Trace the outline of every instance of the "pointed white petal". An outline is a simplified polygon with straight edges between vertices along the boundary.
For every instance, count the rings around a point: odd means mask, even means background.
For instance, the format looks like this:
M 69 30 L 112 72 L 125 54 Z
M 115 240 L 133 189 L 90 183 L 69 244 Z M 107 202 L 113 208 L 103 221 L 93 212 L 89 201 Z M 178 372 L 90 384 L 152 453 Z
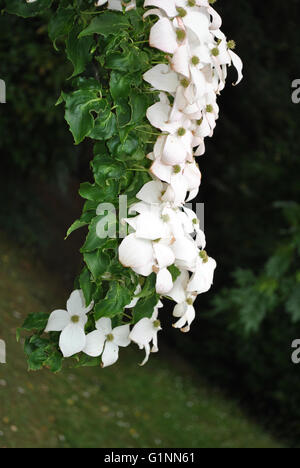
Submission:
M 238 73 L 238 79 L 235 85 L 239 84 L 243 78 L 243 63 L 239 56 L 236 54 L 231 50 L 229 50 L 229 53 L 232 60 L 232 62 Z
M 153 262 L 153 253 L 152 242 L 145 239 L 140 239 L 136 238 L 135 234 L 131 234 L 122 241 L 119 247 L 119 259 L 121 264 L 126 267 L 138 268 Z
M 177 12 L 174 0 L 145 0 L 144 5 L 144 7 L 152 6 L 157 7 L 165 11 L 167 15 L 171 18 L 177 16 Z
M 188 285 L 188 291 L 195 292 L 201 294 L 207 292 L 211 287 L 213 283 L 214 272 L 216 267 L 216 263 L 214 259 L 209 258 L 208 262 L 204 264 L 201 258 L 198 262 L 196 271 L 192 277 Z
M 151 29 L 149 42 L 150 46 L 171 54 L 174 53 L 178 46 L 177 37 L 171 22 L 166 18 L 161 18 Z
M 84 349 L 86 342 L 86 338 L 84 330 L 80 324 L 70 323 L 62 332 L 60 336 L 59 342 L 59 346 L 64 356 L 65 357 L 69 357 L 80 352 Z
M 63 310 L 54 310 L 49 317 L 48 323 L 45 332 L 58 331 L 62 331 L 70 322 L 70 317 L 67 311 Z
M 171 273 L 170 273 L 166 267 L 158 272 L 156 282 L 156 291 L 158 294 L 165 295 L 170 292 L 173 287 L 173 282 Z
M 154 88 L 159 90 L 168 92 L 173 93 L 175 92 L 179 83 L 178 75 L 170 69 L 168 65 L 164 64 L 158 64 L 148 71 L 143 75 L 144 80 L 151 84 Z
M 134 326 L 130 333 L 129 338 L 138 345 L 141 349 L 152 340 L 155 332 L 156 331 L 154 326 L 152 320 L 148 318 L 143 318 Z
M 171 248 L 160 243 L 154 243 L 154 247 L 153 245 L 155 255 L 159 268 L 164 268 L 169 266 L 173 264 L 175 260 L 175 257 L 173 252 Z
M 182 271 L 181 274 L 176 280 L 171 291 L 168 293 L 168 297 L 172 298 L 175 302 L 179 303 L 183 303 L 186 299 L 187 292 L 186 291 L 187 285 L 189 281 L 189 275 L 187 271 Z
M 86 342 L 85 346 L 83 350 L 84 353 L 92 357 L 96 357 L 100 356 L 103 350 L 105 339 L 105 335 L 102 331 L 98 330 L 95 330 L 87 335 L 86 338 Z
M 123 325 L 117 327 L 113 329 L 114 343 L 122 347 L 127 347 L 130 343 L 131 341 L 129 337 L 130 332 L 130 328 L 129 325 Z
M 178 47 L 174 54 L 172 58 L 172 69 L 178 73 L 183 75 L 188 78 L 190 77 L 190 62 L 191 58 L 189 52 L 188 46 L 188 42 L 185 42 L 184 44 Z
M 162 193 L 164 189 L 162 182 L 158 181 L 153 181 L 146 183 L 138 193 L 137 192 L 136 198 L 146 203 L 155 204 L 159 204 L 161 203 L 161 199 Z
M 96 321 L 96 328 L 105 335 L 112 333 L 112 328 L 111 319 L 107 317 L 103 317 Z
M 116 344 L 112 341 L 106 341 L 104 349 L 102 356 L 102 359 L 103 367 L 107 367 L 112 365 L 116 362 L 117 362 L 119 355 L 119 348 L 117 344 Z
M 67 302 L 67 310 L 70 315 L 82 315 L 86 314 L 92 309 L 94 304 L 92 303 L 87 307 L 86 308 L 85 301 L 82 290 L 76 290 L 71 293 L 70 297 Z

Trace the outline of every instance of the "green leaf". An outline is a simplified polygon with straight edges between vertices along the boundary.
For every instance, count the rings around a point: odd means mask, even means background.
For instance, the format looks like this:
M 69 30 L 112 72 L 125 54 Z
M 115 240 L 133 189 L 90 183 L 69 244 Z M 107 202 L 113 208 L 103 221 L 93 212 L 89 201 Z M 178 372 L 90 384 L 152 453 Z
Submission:
M 46 366 L 51 372 L 56 373 L 60 372 L 62 369 L 63 358 L 62 354 L 58 351 L 53 351 L 44 362 L 44 366 Z
M 112 318 L 122 313 L 124 309 L 124 307 L 130 303 L 133 296 L 135 292 L 130 292 L 126 286 L 122 286 L 121 284 L 113 281 L 110 285 L 109 290 L 105 298 L 101 301 L 95 306 L 95 320 L 98 320 L 102 317 L 108 317 Z
M 81 218 L 75 221 L 68 230 L 66 235 L 65 239 L 69 237 L 73 232 L 89 224 L 94 216 L 95 216 L 95 212 L 86 212 L 82 214 Z
M 100 367 L 101 365 L 101 357 L 91 357 L 83 353 L 81 353 L 77 360 L 76 364 L 74 366 L 75 368 L 84 367 Z
M 175 282 L 178 277 L 179 277 L 181 273 L 179 269 L 174 265 L 172 265 L 168 267 L 169 272 L 171 273 L 173 282 Z
M 68 123 L 76 144 L 78 144 L 84 140 L 84 138 L 90 134 L 94 127 L 94 118 L 91 111 L 97 112 L 100 110 L 102 98 L 101 93 L 101 86 L 99 83 L 98 88 L 87 89 L 81 88 L 70 94 L 63 94 L 63 97 L 66 103 L 66 107 L 65 118 Z
M 99 280 L 100 277 L 108 270 L 110 262 L 111 261 L 109 256 L 106 252 L 98 250 L 97 251 L 84 253 L 84 260 L 89 270 L 92 274 L 95 280 Z
M 122 163 L 117 161 L 109 156 L 105 156 L 97 155 L 92 162 L 93 173 L 96 183 L 100 186 L 104 184 L 106 180 L 111 179 L 120 179 L 124 175 L 125 167 Z
M 100 216 L 96 216 L 92 221 L 89 227 L 89 232 L 87 237 L 85 243 L 81 249 L 81 253 L 92 252 L 100 248 L 104 248 L 108 249 L 113 248 L 117 245 L 117 239 L 113 238 L 105 237 L 107 238 L 102 238 L 97 235 L 97 225 L 106 215 L 102 215 Z
M 50 19 L 48 29 L 49 36 L 53 43 L 55 49 L 58 50 L 56 44 L 57 39 L 62 37 L 68 35 L 73 25 L 76 13 L 73 8 L 67 8 L 59 7 L 55 15 Z
M 42 369 L 43 366 L 45 361 L 47 360 L 47 356 L 46 352 L 44 348 L 38 348 L 29 354 L 27 361 L 28 361 L 28 370 L 31 371 L 36 371 Z
M 6 0 L 6 5 L 5 10 L 7 13 L 14 14 L 26 18 L 36 16 L 42 13 L 47 9 L 51 7 L 53 0 L 38 0 L 32 3 L 28 3 L 24 0 Z
M 66 44 L 66 52 L 68 59 L 72 62 L 74 69 L 72 77 L 76 76 L 84 71 L 87 63 L 91 61 L 93 56 L 90 52 L 92 45 L 94 41 L 93 37 L 78 38 L 78 34 L 81 28 L 77 25 L 75 25 L 70 32 L 67 39 Z
M 105 66 L 110 69 L 120 71 L 126 72 L 135 73 L 139 71 L 143 72 L 150 68 L 150 64 L 146 53 L 141 51 L 136 47 L 128 46 L 127 41 L 124 48 L 121 46 L 123 50 L 114 52 L 108 55 L 105 61 Z
M 108 140 L 117 132 L 116 117 L 109 109 L 105 110 L 100 110 L 97 118 L 94 123 L 94 128 L 89 135 L 90 138 L 97 140 Z
M 114 100 L 118 101 L 121 98 L 127 98 L 129 94 L 131 85 L 131 80 L 129 75 L 125 75 L 118 72 L 113 71 L 111 74 L 110 83 L 110 91 L 112 96 Z
M 87 306 L 92 302 L 94 289 L 95 289 L 95 285 L 91 280 L 91 276 L 89 270 L 85 267 L 80 275 L 79 280 L 80 289 L 82 289 L 85 300 Z
M 35 330 L 39 331 L 43 331 L 46 327 L 48 322 L 49 316 L 49 314 L 41 313 L 37 313 L 35 314 L 31 314 L 26 318 L 24 324 L 23 322 L 22 330 L 29 331 Z
M 148 317 L 146 318 L 151 318 L 152 314 L 153 314 L 154 308 L 157 304 L 159 300 L 160 297 L 154 290 L 151 295 L 148 296 L 139 300 L 136 306 L 133 311 L 134 323 L 136 323 L 143 318 Z
M 153 273 L 147 277 L 144 284 L 142 291 L 137 295 L 137 297 L 142 298 L 144 298 L 148 296 L 151 296 L 155 290 L 156 282 L 156 277 L 155 273 Z
M 139 123 L 145 118 L 147 109 L 150 105 L 150 101 L 148 97 L 143 94 L 139 93 L 135 91 L 132 91 L 130 97 L 130 104 L 132 111 L 131 124 L 135 125 Z
M 110 35 L 119 35 L 120 30 L 128 28 L 129 24 L 128 20 L 123 14 L 114 12 L 108 11 L 92 19 L 91 24 L 80 33 L 79 37 L 83 37 L 88 36 L 95 34 L 99 34 L 107 38 Z

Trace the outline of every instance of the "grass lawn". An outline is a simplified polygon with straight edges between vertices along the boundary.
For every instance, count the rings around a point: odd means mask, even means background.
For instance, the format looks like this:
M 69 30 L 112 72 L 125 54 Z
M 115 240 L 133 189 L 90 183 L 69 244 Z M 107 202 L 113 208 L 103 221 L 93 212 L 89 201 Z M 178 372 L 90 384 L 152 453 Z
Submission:
M 203 383 L 191 365 L 173 350 L 162 346 L 161 353 L 152 356 L 149 364 L 142 368 L 137 365 L 144 355 L 133 345 L 129 348 L 121 351 L 121 359 L 114 367 L 103 370 L 99 368 L 69 369 L 58 375 L 52 375 L 47 370 L 37 373 L 28 373 L 22 347 L 15 339 L 15 331 L 28 312 L 50 311 L 56 308 L 64 308 L 67 292 L 62 290 L 57 274 L 54 278 L 23 251 L 13 246 L 1 236 L 0 241 L 0 336 L 7 344 L 7 365 L 0 365 L 0 447 L 16 448 L 83 447 L 129 448 L 133 447 L 168 448 L 264 448 L 282 447 L 254 423 L 249 421 L 234 402 L 225 400 L 220 393 Z

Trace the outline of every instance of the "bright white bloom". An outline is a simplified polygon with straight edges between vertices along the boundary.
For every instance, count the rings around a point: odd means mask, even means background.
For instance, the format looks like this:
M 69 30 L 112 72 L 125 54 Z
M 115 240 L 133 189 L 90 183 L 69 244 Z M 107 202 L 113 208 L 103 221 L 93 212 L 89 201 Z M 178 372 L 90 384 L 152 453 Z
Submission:
M 129 336 L 130 339 L 138 345 L 140 349 L 145 349 L 146 355 L 144 361 L 139 365 L 143 366 L 148 360 L 151 352 L 158 352 L 158 346 L 157 335 L 160 330 L 162 330 L 160 321 L 158 319 L 158 309 L 163 306 L 160 301 L 155 308 L 151 319 L 147 318 L 141 319 L 133 328 Z M 151 342 L 153 343 L 152 348 L 150 347 Z
M 93 303 L 86 307 L 84 298 L 81 290 L 74 290 L 67 302 L 67 310 L 56 310 L 51 313 L 45 332 L 58 331 L 62 332 L 60 336 L 59 345 L 64 357 L 69 357 L 82 351 L 86 343 L 86 336 L 84 330 L 87 319 L 87 314 L 93 307 Z
M 136 8 L 136 2 L 137 1 L 133 0 L 129 2 L 124 2 L 121 0 L 97 0 L 95 4 L 95 6 L 101 6 L 107 3 L 108 3 L 108 9 L 114 10 L 121 11 L 123 10 L 123 6 L 126 6 L 126 11 Z
M 199 258 L 197 259 L 197 263 L 195 271 L 188 285 L 187 290 L 191 292 L 195 292 L 198 294 L 206 293 L 211 287 L 213 283 L 214 273 L 216 267 L 216 263 L 214 259 L 208 257 L 206 252 L 202 251 Z
M 178 304 L 174 307 L 173 316 L 179 319 L 173 326 L 175 328 L 179 328 L 182 332 L 186 333 L 190 330 L 190 326 L 193 321 L 195 317 L 195 310 L 193 304 L 196 298 L 196 294 L 194 295 L 188 292 L 187 288 L 189 281 L 189 275 L 187 271 L 182 271 L 180 275 L 175 282 L 173 288 L 168 295 L 171 298 Z
M 102 355 L 102 367 L 107 367 L 114 364 L 118 360 L 119 352 L 119 347 L 127 347 L 130 343 L 129 334 L 130 330 L 129 325 L 123 325 L 112 329 L 111 319 L 109 318 L 103 317 L 96 322 L 96 330 L 90 333 L 86 337 L 86 344 L 83 350 L 83 352 L 90 356 L 95 357 Z

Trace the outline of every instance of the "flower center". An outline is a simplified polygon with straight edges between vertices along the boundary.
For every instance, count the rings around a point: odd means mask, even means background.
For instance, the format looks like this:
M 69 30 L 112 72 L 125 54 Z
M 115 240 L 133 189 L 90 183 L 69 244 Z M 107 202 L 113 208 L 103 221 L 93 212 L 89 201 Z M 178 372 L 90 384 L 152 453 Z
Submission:
M 188 87 L 190 83 L 188 79 L 184 78 L 180 81 L 181 85 L 185 88 L 189 88 Z
M 106 336 L 107 341 L 113 341 L 114 337 L 112 333 L 111 333 L 107 335 Z
M 208 113 L 212 113 L 213 111 L 213 106 L 210 104 L 206 106 L 206 112 Z
M 177 7 L 177 11 L 179 16 L 183 18 L 184 17 L 187 15 L 187 11 L 183 8 L 181 7 Z
M 183 41 L 185 39 L 186 35 L 185 31 L 181 29 L 177 29 L 176 32 L 177 38 L 179 41 Z
M 193 299 L 192 298 L 188 298 L 186 301 L 188 305 L 193 305 Z
M 81 318 L 77 315 L 73 315 L 71 318 L 71 321 L 74 323 L 78 323 L 80 319 Z
M 199 57 L 195 56 L 193 56 L 191 60 L 192 64 L 196 66 L 197 65 L 198 65 L 200 61 Z
M 213 56 L 217 57 L 219 54 L 220 53 L 218 47 L 214 47 L 216 48 L 213 48 L 211 52 Z
M 183 136 L 187 133 L 186 132 L 185 128 L 182 127 L 178 129 L 178 136 L 182 137 Z
M 156 320 L 153 322 L 153 326 L 156 328 L 158 328 L 162 325 L 161 324 L 160 320 Z
M 203 263 L 207 263 L 209 259 L 207 252 L 205 250 L 201 250 L 203 251 L 200 251 L 199 255 L 200 257 L 203 261 Z

